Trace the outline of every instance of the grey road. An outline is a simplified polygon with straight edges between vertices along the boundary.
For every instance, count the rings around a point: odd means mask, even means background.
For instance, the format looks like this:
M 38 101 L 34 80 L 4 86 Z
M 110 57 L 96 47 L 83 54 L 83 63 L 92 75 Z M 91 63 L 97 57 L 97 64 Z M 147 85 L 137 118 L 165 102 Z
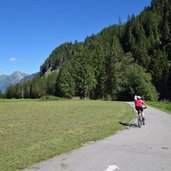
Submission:
M 82 146 L 82 147 L 71 152 L 60 155 L 51 159 L 47 161 L 44 161 L 23 171 L 118 171 L 171 171 L 171 115 L 164 112 L 151 107 L 149 107 L 145 110 L 146 120 L 146 125 L 141 128 L 134 126 L 130 127 L 127 129 L 105 139 L 95 142 L 91 142 Z M 129 103 L 132 105 L 134 103 Z

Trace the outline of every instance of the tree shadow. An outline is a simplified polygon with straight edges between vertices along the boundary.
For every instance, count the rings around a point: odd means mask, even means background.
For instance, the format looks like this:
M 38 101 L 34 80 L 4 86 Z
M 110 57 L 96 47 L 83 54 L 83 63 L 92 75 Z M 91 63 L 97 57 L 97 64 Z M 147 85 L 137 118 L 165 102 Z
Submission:
M 128 123 L 120 122 L 118 123 L 125 126 L 133 127 L 137 127 L 139 126 L 135 123 Z

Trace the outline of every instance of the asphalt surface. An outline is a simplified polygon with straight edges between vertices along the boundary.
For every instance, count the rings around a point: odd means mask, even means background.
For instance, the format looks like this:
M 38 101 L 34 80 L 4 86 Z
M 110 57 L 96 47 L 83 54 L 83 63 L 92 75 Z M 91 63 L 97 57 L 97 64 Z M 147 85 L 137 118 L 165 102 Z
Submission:
M 171 115 L 164 112 L 151 107 L 149 107 L 145 110 L 146 124 L 141 128 L 136 127 L 136 121 L 132 123 L 130 127 L 127 129 L 105 139 L 95 142 L 91 142 L 82 146 L 78 149 L 72 151 L 58 156 L 46 161 L 44 161 L 29 168 L 23 171 L 118 171 L 171 171 Z M 129 104 L 133 106 L 133 102 Z M 128 123 L 122 123 L 126 125 Z

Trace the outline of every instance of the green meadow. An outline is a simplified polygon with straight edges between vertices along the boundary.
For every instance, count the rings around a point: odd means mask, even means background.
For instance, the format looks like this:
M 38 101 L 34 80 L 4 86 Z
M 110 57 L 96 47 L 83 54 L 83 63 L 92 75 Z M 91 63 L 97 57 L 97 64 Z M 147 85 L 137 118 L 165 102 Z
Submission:
M 119 122 L 130 122 L 135 116 L 134 110 L 127 104 L 118 102 L 104 101 L 80 100 L 67 100 L 51 101 L 29 100 L 0 100 L 0 170 L 5 171 L 11 171 L 25 168 L 41 161 L 71 150 L 79 147 L 83 144 L 90 141 L 97 141 L 115 133 L 119 130 L 125 129 L 123 125 L 119 124 Z

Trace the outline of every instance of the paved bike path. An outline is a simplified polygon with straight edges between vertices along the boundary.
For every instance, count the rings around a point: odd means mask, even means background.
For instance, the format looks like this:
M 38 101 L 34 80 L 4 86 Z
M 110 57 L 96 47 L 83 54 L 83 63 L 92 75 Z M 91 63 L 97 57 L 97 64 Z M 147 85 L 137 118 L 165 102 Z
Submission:
M 129 129 L 120 132 L 103 140 L 98 141 L 89 143 L 79 148 L 68 153 L 63 154 L 46 161 L 44 161 L 23 171 L 116 171 L 167 171 L 171 171 L 171 115 L 164 112 L 151 107 L 148 107 L 145 111 L 146 121 L 146 125 L 141 128 L 135 127 L 129 127 Z M 133 106 L 133 102 L 129 104 Z

